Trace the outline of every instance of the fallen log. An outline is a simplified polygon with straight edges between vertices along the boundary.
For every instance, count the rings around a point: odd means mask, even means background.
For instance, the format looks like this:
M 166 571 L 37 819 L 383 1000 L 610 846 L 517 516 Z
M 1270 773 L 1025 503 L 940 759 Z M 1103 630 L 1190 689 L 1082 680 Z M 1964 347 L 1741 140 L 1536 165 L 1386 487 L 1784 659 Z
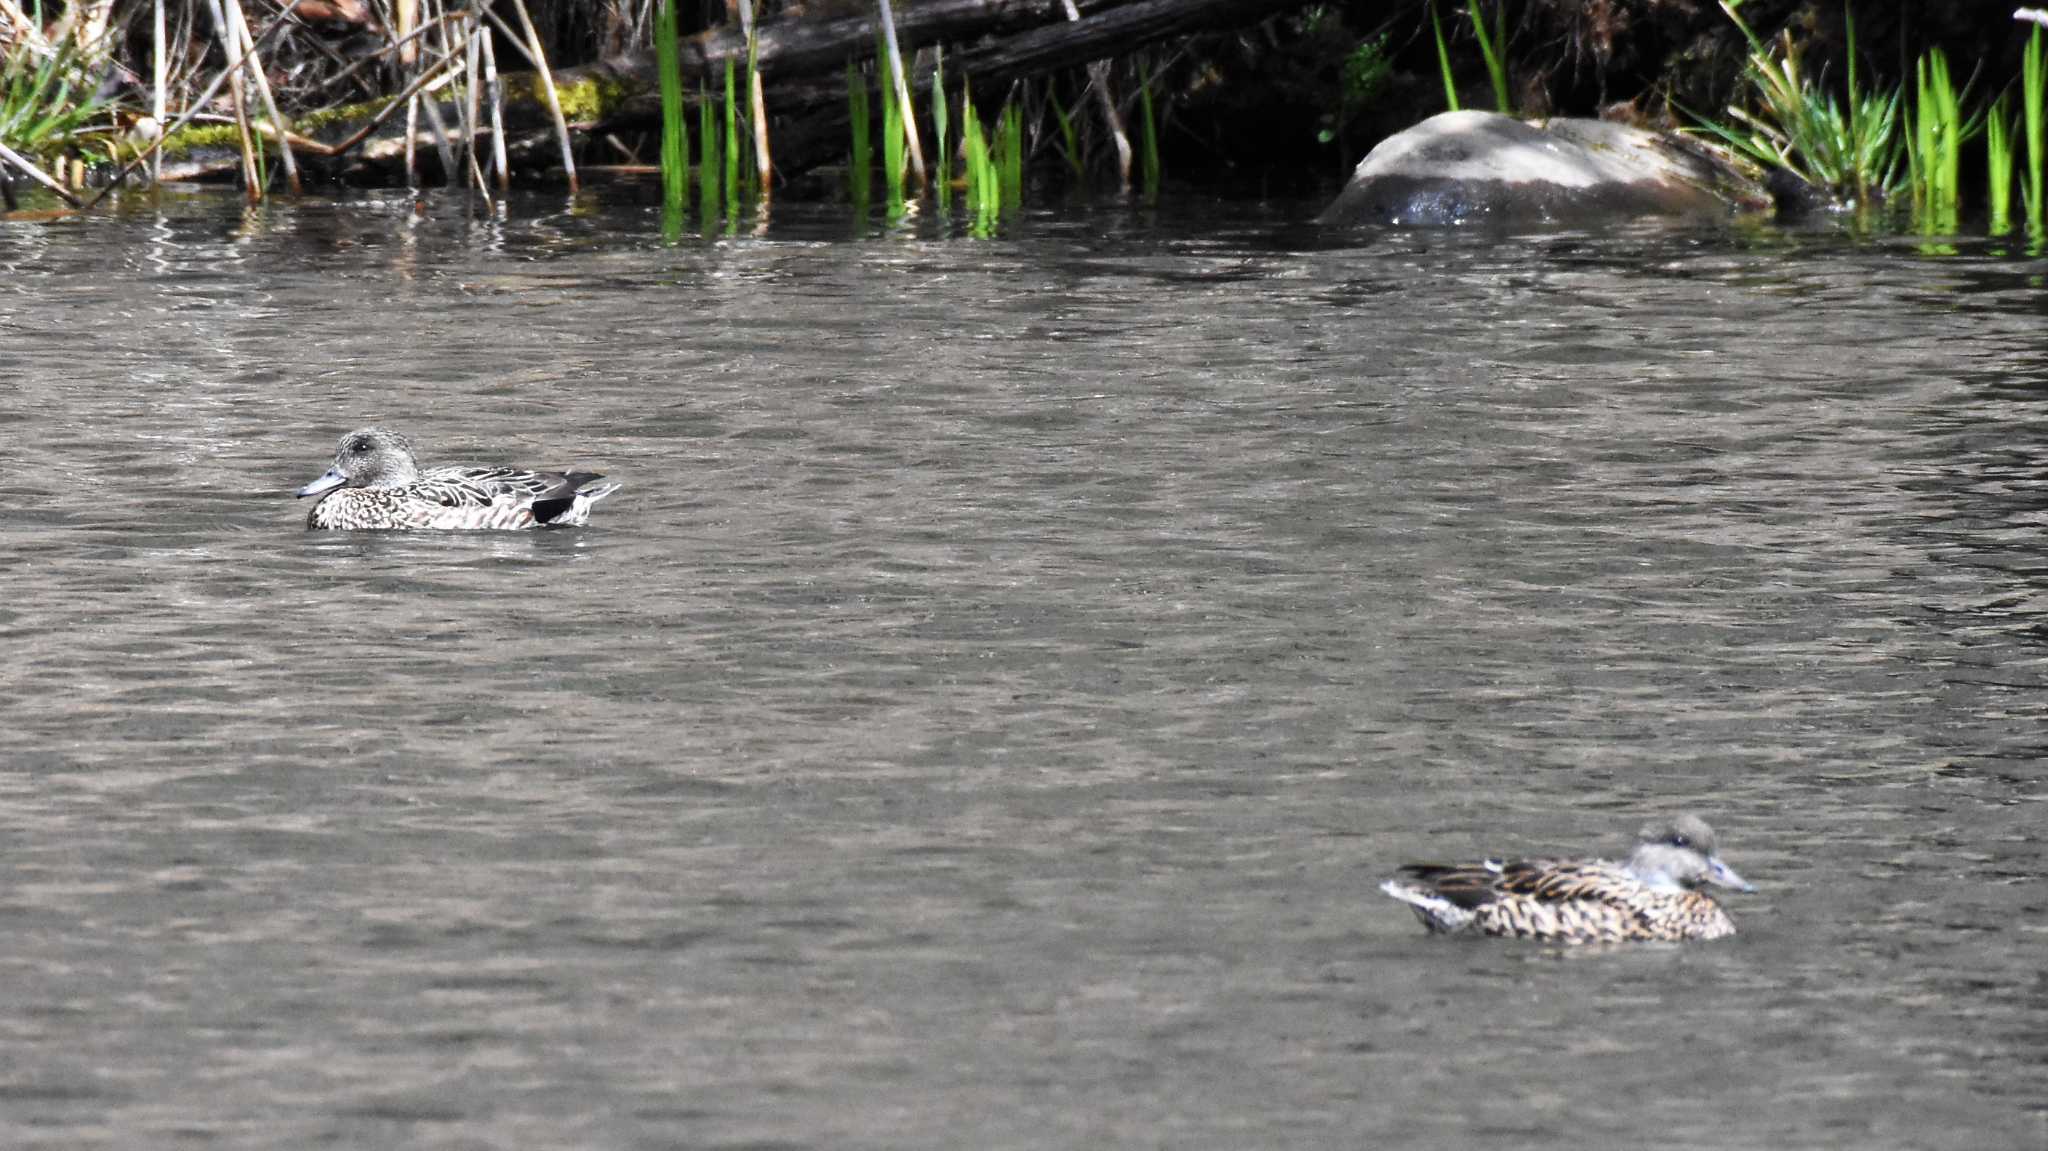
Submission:
M 758 25 L 758 65 L 765 76 L 800 76 L 837 72 L 849 57 L 860 59 L 872 56 L 882 26 L 872 10 L 862 15 L 829 20 L 784 20 Z M 895 14 L 896 33 L 906 49 L 933 43 L 944 43 L 1038 26 L 1063 15 L 1057 0 L 926 0 L 905 5 Z M 724 25 L 689 37 L 680 43 L 680 61 L 686 75 L 721 73 L 727 60 L 744 66 L 748 50 L 742 30 Z
M 971 31 L 988 32 L 990 24 L 966 24 L 964 9 L 979 6 L 988 21 L 1000 21 L 1009 34 L 946 56 L 950 73 L 968 78 L 982 93 L 999 93 L 1011 83 L 1122 54 L 1191 32 L 1244 25 L 1301 6 L 1303 0 L 1134 0 L 1112 6 L 1099 4 L 1077 21 L 1068 21 L 1060 5 L 981 0 L 943 0 L 906 11 L 898 28 L 907 48 L 955 39 Z M 874 54 L 875 22 L 863 18 L 812 25 L 799 40 L 782 42 L 785 55 L 771 61 L 764 27 L 761 56 L 763 70 L 781 78 L 769 91 L 777 120 L 774 130 L 778 166 L 787 176 L 840 156 L 846 146 L 847 104 L 842 69 L 846 60 Z M 607 127 L 642 127 L 659 119 L 659 94 L 652 66 L 633 63 L 611 66 L 627 97 L 607 113 Z M 721 69 L 735 47 L 723 32 L 695 37 L 696 67 Z M 932 72 L 926 67 L 910 80 L 917 92 L 929 92 Z M 930 9 L 944 9 L 944 21 Z

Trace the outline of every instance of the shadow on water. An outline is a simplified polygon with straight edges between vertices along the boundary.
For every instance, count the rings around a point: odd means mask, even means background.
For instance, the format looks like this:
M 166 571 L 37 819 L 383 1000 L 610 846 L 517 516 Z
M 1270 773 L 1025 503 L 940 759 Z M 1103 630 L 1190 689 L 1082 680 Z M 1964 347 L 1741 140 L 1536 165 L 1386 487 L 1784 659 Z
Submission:
M 11 847 L 0 1122 L 8 1145 L 309 1143 L 985 1147 L 1212 1145 L 1587 1146 L 1641 1138 L 1710 1147 L 2032 1145 L 2048 1134 L 2040 946 L 2048 670 L 2041 261 L 1965 241 L 1948 257 L 1830 232 L 1317 233 L 1309 206 L 1215 204 L 1030 212 L 986 243 L 912 225 L 852 243 L 838 210 L 780 206 L 766 234 L 662 244 L 656 207 L 532 199 L 490 218 L 378 195 L 263 206 L 171 194 L 89 222 L 0 228 L 0 421 L 8 430 L 0 824 Z M 1428 938 L 1373 886 L 1405 859 L 1620 849 L 1645 812 L 1708 813 L 1759 894 L 1730 900 L 1743 935 L 1720 946 L 1573 951 Z M 322 469 L 340 431 L 374 421 L 407 430 L 427 461 L 588 467 L 624 482 L 585 531 L 498 536 L 315 536 L 289 492 Z

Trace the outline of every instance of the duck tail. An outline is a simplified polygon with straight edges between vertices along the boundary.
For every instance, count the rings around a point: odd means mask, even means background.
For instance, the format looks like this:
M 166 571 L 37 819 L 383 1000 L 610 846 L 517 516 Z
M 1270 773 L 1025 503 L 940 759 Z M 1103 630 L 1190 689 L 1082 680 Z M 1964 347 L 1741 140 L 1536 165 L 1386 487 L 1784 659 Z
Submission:
M 586 508 L 618 490 L 623 485 L 616 482 L 583 486 L 602 476 L 595 474 L 588 474 L 586 479 L 578 479 L 579 473 L 570 475 L 571 482 L 577 486 L 576 494 L 580 501 Z
M 563 475 L 564 484 L 554 494 L 533 500 L 531 508 L 536 523 L 551 526 L 581 526 L 587 522 L 592 505 L 618 489 L 619 483 L 592 484 L 603 476 L 599 473 L 571 472 Z
M 1459 931 L 1470 925 L 1475 915 L 1472 911 L 1436 894 L 1418 889 L 1395 880 L 1387 880 L 1379 888 L 1387 895 L 1409 905 L 1423 925 L 1434 933 L 1446 933 Z

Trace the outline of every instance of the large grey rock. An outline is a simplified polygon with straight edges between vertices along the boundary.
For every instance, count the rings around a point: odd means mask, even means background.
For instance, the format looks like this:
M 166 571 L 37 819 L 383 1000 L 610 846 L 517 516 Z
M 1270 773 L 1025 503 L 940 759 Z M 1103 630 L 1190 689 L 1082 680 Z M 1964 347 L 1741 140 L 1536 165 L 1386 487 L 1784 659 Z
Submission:
M 1381 142 L 1359 164 L 1346 188 L 1320 217 L 1324 222 L 1430 226 L 1466 223 L 1585 223 L 1649 215 L 1723 219 L 1737 210 L 1768 210 L 1772 200 L 1760 185 L 1698 145 L 1638 128 L 1596 120 L 1554 119 L 1537 126 L 1489 111 L 1444 112 Z

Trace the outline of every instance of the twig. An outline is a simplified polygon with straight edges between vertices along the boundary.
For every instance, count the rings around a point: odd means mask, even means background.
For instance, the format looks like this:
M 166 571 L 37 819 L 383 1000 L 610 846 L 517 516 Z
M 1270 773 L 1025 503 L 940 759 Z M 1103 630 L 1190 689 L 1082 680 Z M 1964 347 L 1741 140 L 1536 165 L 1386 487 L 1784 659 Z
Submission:
M 74 209 L 84 207 L 79 198 L 58 182 L 45 173 L 31 161 L 0 143 L 0 159 L 13 165 L 31 178 L 56 194 Z

